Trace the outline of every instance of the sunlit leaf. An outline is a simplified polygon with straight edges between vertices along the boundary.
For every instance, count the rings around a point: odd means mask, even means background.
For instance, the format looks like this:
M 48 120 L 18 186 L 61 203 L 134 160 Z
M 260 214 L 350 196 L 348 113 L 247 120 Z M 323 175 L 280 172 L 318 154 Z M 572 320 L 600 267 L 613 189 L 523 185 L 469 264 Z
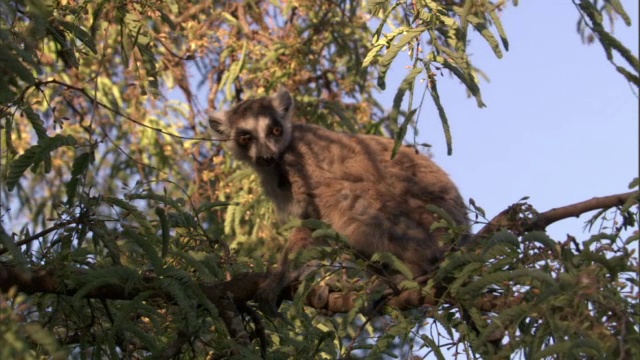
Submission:
M 76 144 L 76 140 L 71 136 L 65 136 L 58 134 L 58 135 L 41 140 L 40 144 L 32 146 L 16 159 L 12 161 L 5 182 L 9 191 L 13 190 L 16 185 L 26 170 L 30 167 L 35 168 L 49 156 L 51 152 L 63 146 L 72 146 Z
M 607 2 L 614 10 L 624 21 L 627 26 L 631 26 L 632 24 L 631 19 L 624 9 L 624 8 L 619 0 L 608 0 Z
M 423 27 L 419 27 L 417 28 L 407 28 L 403 29 L 403 36 L 396 42 L 391 44 L 389 48 L 382 57 L 379 61 L 380 68 L 379 70 L 378 81 L 377 83 L 380 88 L 384 90 L 386 86 L 384 80 L 387 72 L 390 68 L 393 61 L 401 50 L 410 42 L 423 33 L 427 29 Z
M 467 18 L 469 21 L 480 33 L 491 47 L 495 54 L 497 58 L 502 58 L 503 55 L 498 43 L 494 36 L 491 32 L 487 25 L 486 21 L 483 20 L 473 15 L 469 15 Z
M 95 43 L 92 37 L 89 33 L 79 26 L 73 23 L 62 20 L 61 19 L 58 23 L 66 30 L 74 36 L 90 49 L 92 53 L 97 54 L 97 48 Z

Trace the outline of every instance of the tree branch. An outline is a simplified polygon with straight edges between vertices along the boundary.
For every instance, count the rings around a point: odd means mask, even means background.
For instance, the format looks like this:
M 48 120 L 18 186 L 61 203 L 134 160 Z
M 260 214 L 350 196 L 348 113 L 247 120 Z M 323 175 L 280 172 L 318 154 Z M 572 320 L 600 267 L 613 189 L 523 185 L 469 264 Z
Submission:
M 636 191 L 601 197 L 595 197 L 589 200 L 549 210 L 539 214 L 531 219 L 523 219 L 520 215 L 520 206 L 523 204 L 514 204 L 496 216 L 476 234 L 473 237 L 472 244 L 502 229 L 510 229 L 517 228 L 519 232 L 535 230 L 543 230 L 548 226 L 560 220 L 572 217 L 578 217 L 584 213 L 599 209 L 605 209 L 622 205 L 631 198 L 635 198 L 636 204 L 638 201 L 638 197 L 640 193 Z
M 554 208 L 539 215 L 538 219 L 531 225 L 536 229 L 543 229 L 555 222 L 571 217 L 578 217 L 582 214 L 591 211 L 599 209 L 606 209 L 611 207 L 624 205 L 627 200 L 633 197 L 637 203 L 639 199 L 640 192 L 636 191 L 607 196 L 601 197 L 595 197 L 589 200 L 558 208 Z
M 58 223 L 51 227 L 41 231 L 29 237 L 16 242 L 15 246 L 19 247 L 27 244 L 32 241 L 42 237 L 50 233 L 63 228 L 67 226 L 78 222 L 75 218 L 71 220 L 63 221 Z M 10 250 L 7 248 L 0 248 L 0 255 L 2 255 Z M 8 240 L 10 237 L 3 228 L 0 231 L 4 233 L 8 236 Z
M 199 284 L 205 296 L 220 310 L 220 315 L 227 325 L 233 337 L 246 342 L 248 336 L 237 325 L 238 309 L 246 306 L 246 302 L 253 300 L 258 289 L 269 276 L 265 273 L 242 273 L 230 280 L 209 285 Z M 28 294 L 44 293 L 72 296 L 80 289 L 60 283 L 58 279 L 61 273 L 69 273 L 60 269 L 40 267 L 29 271 L 19 266 L 0 262 L 0 290 L 5 292 L 15 285 L 20 292 Z M 305 304 L 318 310 L 330 313 L 346 313 L 355 307 L 355 301 L 359 294 L 354 291 L 335 290 L 325 285 L 315 285 L 305 299 Z M 440 303 L 445 287 L 434 287 L 431 293 L 425 294 L 422 288 L 412 289 L 394 293 L 388 291 L 385 297 L 387 305 L 403 310 L 425 306 L 436 306 Z M 84 297 L 92 299 L 131 300 L 144 291 L 150 290 L 143 285 L 132 288 L 116 284 L 110 284 L 97 287 L 88 292 Z M 496 311 L 504 307 L 513 305 L 512 301 L 489 293 L 477 299 L 476 306 L 487 311 Z M 284 299 L 292 300 L 299 284 L 293 283 L 284 288 Z M 151 297 L 173 300 L 171 294 L 158 291 Z M 89 271 L 81 269 L 72 269 L 76 276 L 83 276 Z M 144 284 L 152 282 L 154 275 L 144 276 Z M 521 300 L 515 300 L 517 304 Z
M 135 119 L 114 108 L 99 100 L 87 92 L 84 88 L 72 85 L 56 79 L 51 79 L 53 80 L 39 81 L 33 86 L 39 87 L 40 86 L 52 84 L 58 85 L 78 92 L 88 99 L 91 102 L 125 119 L 126 120 L 143 127 L 177 139 L 186 140 L 204 141 L 211 142 L 218 141 L 217 139 L 201 137 L 194 137 L 184 136 L 166 131 L 158 127 L 152 126 Z
M 200 284 L 201 289 L 207 298 L 219 308 L 230 331 L 243 341 L 247 341 L 247 335 L 237 326 L 238 310 L 246 307 L 246 302 L 253 300 L 257 291 L 269 276 L 265 273 L 242 273 L 229 280 L 213 284 Z M 64 273 L 68 279 L 69 271 L 80 277 L 87 274 L 89 270 L 74 268 L 32 267 L 28 268 L 0 261 L 0 290 L 6 291 L 15 285 L 19 291 L 29 294 L 46 293 L 73 296 L 80 289 L 58 280 Z M 622 205 L 631 198 L 637 198 L 638 191 L 596 198 L 574 204 L 549 210 L 519 225 L 521 230 L 534 230 L 543 229 L 550 224 L 569 217 L 578 216 L 589 211 Z M 304 302 L 309 306 L 332 313 L 345 313 L 354 308 L 358 293 L 354 291 L 336 291 L 323 285 L 317 285 L 312 288 Z M 444 286 L 435 286 L 430 293 L 425 293 L 423 289 L 412 289 L 395 293 L 388 291 L 385 298 L 387 305 L 400 309 L 414 308 L 426 305 L 436 306 L 442 303 L 445 290 Z M 85 295 L 86 298 L 121 300 L 130 300 L 143 291 L 150 290 L 144 285 L 132 288 L 117 284 L 109 284 L 94 288 Z M 512 206 L 491 220 L 473 239 L 479 239 L 502 228 L 511 229 L 514 223 L 513 217 L 516 206 Z M 484 311 L 495 311 L 519 303 L 521 299 L 503 297 L 491 294 L 484 294 L 476 300 L 476 307 Z M 291 300 L 297 289 L 297 284 L 290 284 L 284 290 L 284 297 Z M 158 291 L 155 297 L 172 300 L 172 295 Z M 151 284 L 154 278 L 153 274 L 143 277 L 143 284 Z
M 79 277 L 85 275 L 90 271 L 82 269 L 74 269 L 46 267 L 35 267 L 30 269 L 20 266 L 0 261 L 0 290 L 5 291 L 16 285 L 18 290 L 27 294 L 46 293 L 72 296 L 80 289 L 59 281 L 60 274 L 72 272 Z M 241 304 L 252 299 L 261 283 L 267 278 L 267 273 L 243 273 L 230 280 L 210 285 L 199 284 L 206 297 L 214 303 L 218 303 L 230 294 L 232 295 L 235 303 Z M 86 294 L 85 298 L 96 299 L 129 300 L 134 298 L 141 292 L 145 290 L 144 285 L 132 288 L 117 284 L 109 284 L 94 288 Z M 146 275 L 143 279 L 143 283 L 148 284 L 154 279 L 154 275 Z M 158 292 L 155 296 L 172 299 L 171 295 Z

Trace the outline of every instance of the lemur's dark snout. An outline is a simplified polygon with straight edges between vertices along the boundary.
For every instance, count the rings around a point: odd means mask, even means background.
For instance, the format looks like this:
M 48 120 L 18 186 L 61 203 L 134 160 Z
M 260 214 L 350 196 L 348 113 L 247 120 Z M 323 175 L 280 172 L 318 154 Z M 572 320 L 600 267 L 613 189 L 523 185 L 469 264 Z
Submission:
M 262 156 L 256 158 L 256 165 L 263 167 L 267 167 L 270 166 L 275 163 L 276 159 L 276 158 L 272 156 L 266 157 L 262 157 Z

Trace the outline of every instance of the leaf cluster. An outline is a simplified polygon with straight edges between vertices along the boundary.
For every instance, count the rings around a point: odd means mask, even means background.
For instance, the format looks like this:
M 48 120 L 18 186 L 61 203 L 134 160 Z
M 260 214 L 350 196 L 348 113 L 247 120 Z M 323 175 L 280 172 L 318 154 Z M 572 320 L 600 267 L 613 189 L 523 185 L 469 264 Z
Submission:
M 453 306 L 446 304 L 437 317 L 443 327 L 450 332 L 457 331 L 468 339 L 473 350 L 491 358 L 503 358 L 520 353 L 527 358 L 604 356 L 608 358 L 633 358 L 638 356 L 636 347 L 632 345 L 639 340 L 638 285 L 638 254 L 632 245 L 638 241 L 637 232 L 624 236 L 623 228 L 634 229 L 637 218 L 637 211 L 628 226 L 611 228 L 609 232 L 599 233 L 580 243 L 570 235 L 565 242 L 557 242 L 541 231 L 529 231 L 520 236 L 506 230 L 495 233 L 475 249 L 450 255 L 433 279 L 448 282 L 447 293 L 458 304 Z M 487 296 L 483 301 L 477 301 L 481 296 Z

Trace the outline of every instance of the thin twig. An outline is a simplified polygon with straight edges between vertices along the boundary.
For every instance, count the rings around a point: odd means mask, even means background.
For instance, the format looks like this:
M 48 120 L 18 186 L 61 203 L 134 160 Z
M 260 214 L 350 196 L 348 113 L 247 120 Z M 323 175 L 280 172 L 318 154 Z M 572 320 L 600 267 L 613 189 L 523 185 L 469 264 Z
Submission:
M 32 241 L 42 237 L 50 233 L 63 228 L 66 226 L 73 224 L 77 222 L 77 220 L 73 219 L 71 220 L 63 221 L 51 227 L 41 231 L 29 237 L 22 240 L 16 242 L 15 245 L 18 247 L 28 244 Z M 0 248 L 0 255 L 4 254 L 4 253 L 8 252 L 8 248 Z
M 100 101 L 91 95 L 83 88 L 68 84 L 53 78 L 52 80 L 42 81 L 37 82 L 35 86 L 54 84 L 56 84 L 79 92 L 92 102 L 131 122 L 154 131 L 156 131 L 168 136 L 184 140 L 206 141 L 210 142 L 219 141 L 225 141 L 230 139 L 218 139 L 199 137 L 192 137 L 184 136 L 168 132 L 160 128 L 149 125 L 137 120 L 106 104 Z

